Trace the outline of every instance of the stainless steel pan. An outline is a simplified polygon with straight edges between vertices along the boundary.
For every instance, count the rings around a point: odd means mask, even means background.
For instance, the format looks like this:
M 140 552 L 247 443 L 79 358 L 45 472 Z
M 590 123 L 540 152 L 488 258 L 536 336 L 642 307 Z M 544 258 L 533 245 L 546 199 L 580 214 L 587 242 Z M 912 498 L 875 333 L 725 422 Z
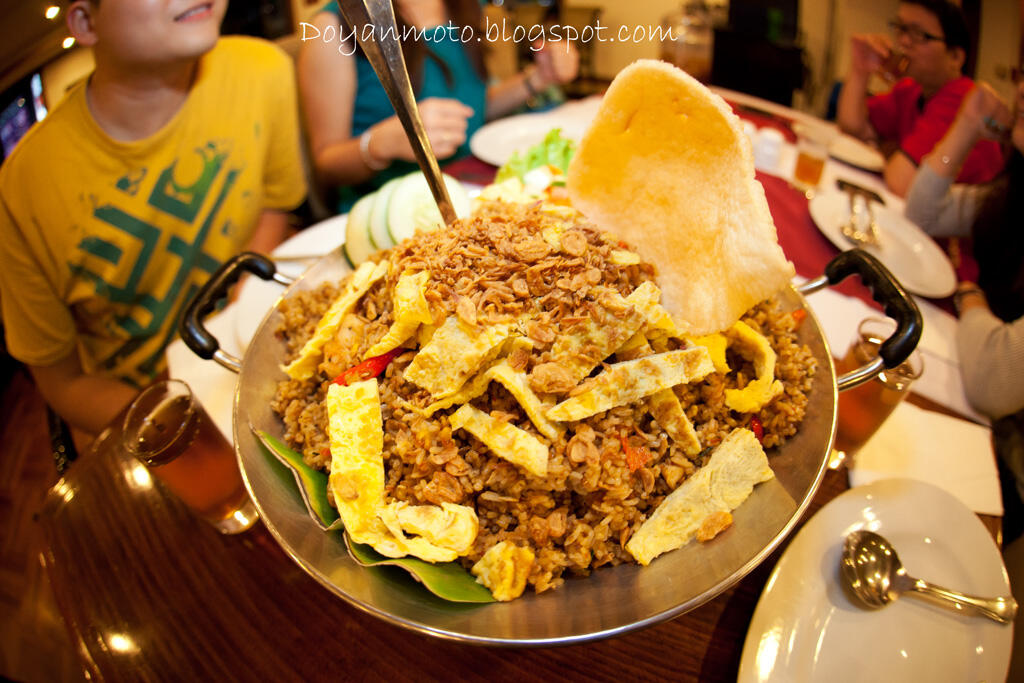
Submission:
M 276 308 L 268 311 L 241 360 L 225 354 L 202 322 L 243 272 L 287 283 L 268 258 L 246 252 L 219 270 L 188 307 L 180 328 L 185 342 L 201 357 L 214 360 L 239 373 L 234 406 L 234 440 L 240 467 L 264 523 L 283 549 L 322 585 L 356 607 L 396 625 L 443 638 L 477 643 L 521 646 L 567 644 L 621 634 L 677 616 L 717 596 L 751 571 L 780 544 L 802 517 L 824 476 L 835 433 L 837 391 L 870 379 L 883 369 L 897 366 L 913 351 L 921 335 L 922 321 L 916 305 L 890 273 L 868 253 L 856 250 L 842 253 L 829 263 L 821 277 L 780 293 L 783 310 L 805 309 L 809 312 L 798 333 L 818 362 L 807 414 L 797 434 L 768 455 L 777 478 L 759 486 L 734 515 L 733 528 L 707 544 L 694 543 L 660 557 L 647 567 L 631 565 L 596 569 L 590 577 L 568 579 L 563 587 L 537 595 L 529 591 L 514 602 L 482 605 L 455 604 L 438 599 L 398 568 L 362 568 L 349 557 L 340 533 L 323 533 L 309 516 L 290 473 L 255 438 L 253 428 L 281 436 L 283 426 L 269 406 L 277 384 L 283 377 L 284 344 L 273 334 L 281 320 Z M 838 282 L 857 272 L 899 327 L 885 343 L 876 362 L 837 378 L 826 338 L 804 295 Z M 284 298 L 344 275 L 349 269 L 336 253 L 324 258 L 284 290 Z

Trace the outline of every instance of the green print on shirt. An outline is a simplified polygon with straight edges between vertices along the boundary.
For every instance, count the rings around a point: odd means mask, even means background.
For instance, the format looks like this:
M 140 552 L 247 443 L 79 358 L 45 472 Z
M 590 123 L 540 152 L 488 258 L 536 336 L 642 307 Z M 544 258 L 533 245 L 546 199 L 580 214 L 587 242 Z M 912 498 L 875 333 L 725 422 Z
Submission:
M 213 181 L 219 172 L 228 152 L 218 148 L 214 142 L 208 142 L 205 147 L 195 150 L 203 159 L 203 170 L 197 180 L 191 186 L 180 186 L 174 180 L 174 171 L 177 160 L 160 174 L 149 200 L 150 205 L 189 223 L 193 222 L 207 195 Z
M 161 299 L 150 295 L 138 296 L 137 287 L 153 258 L 161 232 L 159 228 L 109 204 L 97 207 L 93 212 L 96 218 L 142 242 L 142 246 L 126 282 L 122 287 L 103 281 L 101 276 L 84 267 L 71 264 L 72 273 L 94 283 L 96 294 L 116 303 L 132 305 L 136 312 L 140 308 L 149 313 L 149 325 L 143 325 L 130 313 L 117 319 L 116 325 L 131 338 L 109 357 L 99 362 L 103 368 L 112 369 L 123 359 L 132 355 L 163 327 L 171 314 L 177 315 L 185 299 L 180 296 L 181 290 L 195 268 L 210 274 L 220 265 L 217 260 L 201 250 L 217 219 L 217 215 L 241 172 L 240 168 L 227 170 L 220 191 L 191 242 L 172 236 L 167 245 L 167 252 L 179 258 L 179 264 L 173 282 Z M 185 189 L 172 181 L 174 163 L 161 173 L 148 200 L 149 205 L 176 218 L 191 222 L 197 216 L 221 170 L 227 157 L 226 153 L 217 151 L 213 142 L 195 151 L 203 157 L 204 166 L 198 181 Z M 78 245 L 79 250 L 117 265 L 123 256 L 122 249 L 98 237 L 88 237 Z M 138 371 L 148 376 L 154 376 L 164 352 L 162 346 L 139 364 Z M 175 332 L 173 326 L 167 333 L 169 339 Z M 189 287 L 190 295 L 196 288 L 194 284 Z

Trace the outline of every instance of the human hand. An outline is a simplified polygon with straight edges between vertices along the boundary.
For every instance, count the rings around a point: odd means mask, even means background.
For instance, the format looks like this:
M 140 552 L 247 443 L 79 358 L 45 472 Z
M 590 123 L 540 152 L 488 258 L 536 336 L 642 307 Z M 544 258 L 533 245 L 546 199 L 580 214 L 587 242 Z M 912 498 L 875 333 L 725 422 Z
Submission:
M 1002 139 L 1013 125 L 1013 117 L 1009 106 L 1001 96 L 989 85 L 979 81 L 975 88 L 970 91 L 964 99 L 957 116 L 956 125 L 965 126 L 974 138 Z
M 881 71 L 894 51 L 894 46 L 891 39 L 887 35 L 881 34 L 854 34 L 851 39 L 851 70 L 855 73 L 865 77 L 873 73 Z
M 455 99 L 429 98 L 418 104 L 421 118 L 429 141 L 436 157 L 442 159 L 452 156 L 465 141 L 469 117 L 473 116 L 474 110 Z M 396 115 L 375 126 L 368 151 L 375 158 L 389 161 L 397 159 L 415 162 L 415 156 L 405 131 Z
M 546 41 L 534 45 L 534 64 L 536 71 L 531 83 L 538 91 L 555 84 L 562 85 L 568 83 L 576 78 L 579 66 L 579 54 L 571 41 Z

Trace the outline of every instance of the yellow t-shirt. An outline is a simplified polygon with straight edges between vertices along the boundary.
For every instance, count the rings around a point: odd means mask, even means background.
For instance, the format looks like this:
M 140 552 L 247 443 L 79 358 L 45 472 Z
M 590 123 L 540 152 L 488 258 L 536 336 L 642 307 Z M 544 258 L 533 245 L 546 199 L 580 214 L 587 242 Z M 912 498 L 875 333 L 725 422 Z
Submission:
M 305 197 L 293 64 L 283 51 L 258 38 L 224 37 L 201 60 L 196 80 L 182 108 L 164 128 L 145 140 L 127 143 L 112 140 L 96 123 L 88 108 L 85 82 L 76 85 L 46 119 L 31 130 L 0 169 L 0 301 L 9 354 L 28 365 L 51 365 L 78 349 L 85 370 L 143 385 L 165 368 L 164 349 L 174 336 L 183 307 L 220 264 L 243 249 L 253 234 L 261 209 L 292 210 Z

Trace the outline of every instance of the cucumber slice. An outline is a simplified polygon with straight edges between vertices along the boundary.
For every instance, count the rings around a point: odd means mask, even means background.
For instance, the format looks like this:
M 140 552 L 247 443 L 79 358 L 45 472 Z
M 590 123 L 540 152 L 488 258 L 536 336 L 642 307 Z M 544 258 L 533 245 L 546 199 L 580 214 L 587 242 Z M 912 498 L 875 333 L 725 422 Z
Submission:
M 390 199 L 394 191 L 404 178 L 404 176 L 387 181 L 376 193 L 376 198 L 373 203 L 369 219 L 369 228 L 370 240 L 377 249 L 387 249 L 395 245 L 388 232 L 387 221 Z
M 444 222 L 425 178 L 421 172 L 417 172 L 401 179 L 401 183 L 395 188 L 388 205 L 387 224 L 391 239 L 397 244 L 412 236 L 418 231 L 432 231 L 444 226 Z M 443 177 L 457 217 L 467 217 L 470 212 L 470 198 L 460 182 L 445 173 Z
M 376 250 L 371 241 L 369 231 L 369 221 L 370 211 L 376 198 L 374 192 L 359 199 L 352 207 L 348 215 L 346 226 L 346 236 L 344 250 L 345 255 L 353 267 L 357 266 L 363 262 Z

